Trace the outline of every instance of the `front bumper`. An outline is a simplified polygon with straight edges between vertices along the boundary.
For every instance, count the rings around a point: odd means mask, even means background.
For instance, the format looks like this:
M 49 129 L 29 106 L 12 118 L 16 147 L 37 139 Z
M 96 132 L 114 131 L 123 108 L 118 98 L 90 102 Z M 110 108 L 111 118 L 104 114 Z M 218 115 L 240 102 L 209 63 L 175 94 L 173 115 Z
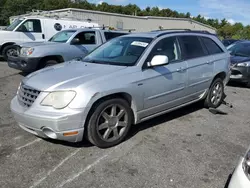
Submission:
M 233 67 L 231 70 L 230 82 L 231 81 L 244 82 L 246 83 L 250 81 L 250 67 Z
M 235 171 L 234 172 L 234 173 L 229 184 L 229 187 L 227 188 L 249 188 L 250 186 L 250 181 L 246 176 L 244 172 L 242 167 L 243 159 L 242 157 Z
M 71 142 L 78 142 L 82 140 L 84 131 L 84 127 L 85 119 L 84 114 L 82 109 L 76 110 L 68 109 L 63 112 L 63 110 L 57 111 L 43 111 L 37 110 L 31 106 L 30 108 L 23 107 L 18 100 L 16 96 L 11 102 L 11 110 L 14 116 L 14 118 L 22 129 L 33 134 L 43 138 L 49 138 L 53 139 L 66 141 Z M 74 135 L 70 134 L 68 137 L 69 133 L 74 133 Z M 64 135 L 67 134 L 67 136 Z
M 38 65 L 40 60 L 42 59 L 37 57 L 36 58 L 28 57 L 24 57 L 20 56 L 18 57 L 8 57 L 8 66 L 12 68 L 27 72 L 32 72 L 36 70 L 37 70 Z

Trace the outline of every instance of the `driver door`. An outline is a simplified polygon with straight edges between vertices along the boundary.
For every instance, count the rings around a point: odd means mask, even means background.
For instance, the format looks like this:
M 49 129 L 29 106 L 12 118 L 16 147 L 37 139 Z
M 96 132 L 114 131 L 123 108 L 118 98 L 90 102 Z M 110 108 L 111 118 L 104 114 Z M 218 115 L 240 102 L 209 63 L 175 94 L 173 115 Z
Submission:
M 28 19 L 19 26 L 16 31 L 19 32 L 20 32 L 21 36 L 23 42 L 28 42 L 35 41 L 40 42 L 45 41 L 45 36 L 42 29 L 42 25 L 40 20 L 38 19 Z
M 169 62 L 167 65 L 164 65 L 152 67 L 148 67 L 143 71 L 143 75 L 144 83 L 143 81 L 144 94 L 144 109 L 141 115 L 142 118 L 174 107 L 185 103 L 186 86 L 187 74 L 187 63 L 182 60 L 181 52 L 178 40 L 175 36 L 162 39 L 156 44 L 147 58 L 146 62 L 151 62 L 154 56 L 161 55 L 168 56 Z
M 77 34 L 76 35 L 72 40 L 78 39 L 76 40 L 79 42 L 75 43 L 71 42 L 70 44 L 71 56 L 72 60 L 74 58 L 80 58 L 86 55 L 87 55 L 87 53 L 91 51 L 95 48 L 97 47 L 98 40 L 96 36 L 96 32 L 94 31 L 85 31 Z

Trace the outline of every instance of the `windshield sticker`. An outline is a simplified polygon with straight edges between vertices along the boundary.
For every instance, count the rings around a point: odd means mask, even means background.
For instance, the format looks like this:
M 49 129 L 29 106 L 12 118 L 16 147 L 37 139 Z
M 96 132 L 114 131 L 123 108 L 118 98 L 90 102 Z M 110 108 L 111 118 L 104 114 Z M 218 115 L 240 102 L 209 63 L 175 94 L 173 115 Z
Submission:
M 130 44 L 136 46 L 144 47 L 144 48 L 148 46 L 148 43 L 137 41 L 135 41 Z

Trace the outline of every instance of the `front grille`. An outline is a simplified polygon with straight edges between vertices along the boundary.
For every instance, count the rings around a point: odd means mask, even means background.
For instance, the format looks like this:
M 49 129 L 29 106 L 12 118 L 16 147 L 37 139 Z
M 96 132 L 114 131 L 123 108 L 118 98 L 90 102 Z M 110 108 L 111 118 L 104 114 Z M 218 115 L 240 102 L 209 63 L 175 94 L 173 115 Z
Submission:
M 40 93 L 41 92 L 37 90 L 27 86 L 23 84 L 21 84 L 19 90 L 18 89 L 18 94 L 17 96 L 20 104 L 25 107 L 30 107 L 34 102 Z

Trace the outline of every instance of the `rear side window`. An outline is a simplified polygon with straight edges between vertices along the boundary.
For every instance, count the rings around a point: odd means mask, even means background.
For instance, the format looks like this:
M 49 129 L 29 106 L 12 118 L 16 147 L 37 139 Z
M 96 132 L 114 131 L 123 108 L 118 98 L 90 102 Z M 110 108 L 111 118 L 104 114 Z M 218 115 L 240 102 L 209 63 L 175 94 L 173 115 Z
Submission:
M 207 49 L 209 53 L 209 54 L 213 55 L 214 54 L 218 54 L 223 52 L 223 50 L 211 39 L 206 37 L 202 37 L 202 40 Z
M 104 32 L 104 35 L 106 39 L 106 41 L 108 41 L 114 38 L 125 35 L 128 33 L 123 33 L 109 32 Z
M 184 58 L 187 59 L 196 58 L 201 57 L 206 55 L 206 53 L 203 48 L 199 39 L 195 36 L 182 36 L 181 35 L 180 40 L 182 43 L 182 48 L 184 52 Z

